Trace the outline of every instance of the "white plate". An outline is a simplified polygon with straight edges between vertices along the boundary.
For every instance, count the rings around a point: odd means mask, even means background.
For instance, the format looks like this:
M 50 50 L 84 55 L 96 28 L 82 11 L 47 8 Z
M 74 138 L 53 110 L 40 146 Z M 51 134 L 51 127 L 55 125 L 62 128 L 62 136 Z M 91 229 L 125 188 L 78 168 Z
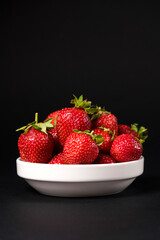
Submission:
M 17 170 L 17 175 L 25 179 L 28 183 L 30 185 L 39 192 L 46 195 L 66 197 L 78 197 L 99 196 L 108 195 L 118 193 L 122 191 L 132 183 L 136 177 L 142 174 L 144 169 L 144 157 L 142 156 L 139 160 L 128 162 L 108 164 L 95 164 L 73 165 L 47 164 L 23 162 L 20 157 L 16 160 Z

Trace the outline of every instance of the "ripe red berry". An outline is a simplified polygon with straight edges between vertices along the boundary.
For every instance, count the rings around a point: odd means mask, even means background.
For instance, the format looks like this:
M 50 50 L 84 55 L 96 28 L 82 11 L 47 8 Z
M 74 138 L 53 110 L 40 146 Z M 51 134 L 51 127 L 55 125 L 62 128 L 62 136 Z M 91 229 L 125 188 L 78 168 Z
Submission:
M 46 132 L 54 127 L 51 123 L 51 120 L 47 120 L 46 122 L 42 123 L 38 123 L 38 113 L 36 113 L 35 116 L 35 121 L 19 129 L 17 129 L 17 131 L 22 130 L 25 132 L 21 134 L 18 141 L 18 147 L 21 159 L 24 161 L 32 162 L 37 163 L 46 163 L 51 159 L 54 146 L 54 141 L 52 136 L 50 133 Z
M 63 149 L 62 145 L 61 145 L 58 137 L 57 130 L 56 128 L 52 129 L 48 131 L 52 136 L 54 141 L 54 153 L 59 153 L 63 151 Z
M 62 110 L 57 110 L 57 111 L 50 113 L 45 120 L 45 121 L 49 119 L 53 119 L 51 120 L 51 124 L 53 124 L 54 128 L 50 130 L 49 131 L 49 132 L 52 136 L 54 140 L 54 151 L 55 153 L 59 153 L 62 152 L 63 148 L 61 144 L 60 143 L 57 131 L 56 124 L 58 115 L 61 111 Z
M 109 152 L 113 141 L 111 133 L 109 130 L 109 129 L 104 128 L 100 129 L 101 128 L 97 128 L 93 130 L 93 134 L 98 135 L 102 135 L 104 140 L 105 141 L 101 142 L 103 143 L 98 146 L 100 151 L 103 151 L 105 153 Z
M 91 105 L 91 101 L 86 100 L 88 99 L 83 100 L 83 95 L 81 95 L 78 99 L 75 95 L 74 97 L 75 98 L 71 100 L 71 103 L 75 105 L 75 107 L 62 109 L 57 118 L 57 131 L 60 142 L 62 146 L 63 146 L 67 137 L 72 133 L 74 129 L 76 129 L 80 131 L 91 130 L 92 126 L 92 123 L 88 114 L 93 114 L 96 110 L 96 108 Z
M 53 138 L 51 134 L 47 134 L 40 131 L 31 127 L 28 131 L 27 133 L 22 133 L 19 138 L 18 142 L 18 146 L 21 159 L 24 161 L 36 163 L 46 163 L 51 159 L 54 145 Z
M 118 127 L 118 135 L 125 134 L 131 134 L 133 136 L 138 138 L 138 134 L 135 130 L 131 130 L 131 129 L 132 128 L 127 125 L 119 124 Z
M 93 121 L 93 128 L 104 127 L 110 129 L 115 135 L 116 137 L 118 134 L 118 121 L 115 115 L 108 113 L 102 113 L 98 118 Z
M 47 117 L 44 122 L 49 119 L 52 119 L 51 122 L 52 125 L 56 127 L 55 124 L 56 126 L 55 122 L 56 124 L 56 119 L 58 115 L 61 111 L 62 110 L 57 110 L 57 111 L 50 113 Z
M 60 153 L 56 155 L 47 163 L 50 164 L 63 164 L 64 154 L 62 153 Z
M 81 109 L 73 108 L 66 108 L 60 111 L 62 112 L 58 115 L 57 122 L 57 131 L 60 142 L 63 147 L 64 144 L 66 139 L 73 131 L 75 129 L 82 131 L 87 130 L 91 130 L 91 121 L 89 117 L 85 111 Z
M 145 127 L 141 126 L 139 127 L 137 123 L 135 123 L 130 125 L 132 126 L 130 127 L 127 125 L 119 124 L 118 127 L 118 133 L 119 135 L 124 134 L 129 134 L 137 138 L 137 140 L 138 138 L 141 144 L 144 143 L 148 136 L 148 131 Z
M 74 132 L 68 136 L 65 142 L 63 150 L 64 156 L 65 156 L 64 163 L 69 164 L 89 164 L 93 162 L 97 157 L 99 152 L 99 149 L 95 141 L 86 133 L 80 133 Z
M 113 158 L 109 155 L 103 153 L 99 153 L 98 157 L 96 159 L 93 163 L 94 164 L 107 164 L 116 163 L 115 159 Z
M 122 134 L 115 138 L 111 147 L 110 153 L 112 157 L 116 160 L 120 162 L 123 162 L 137 160 L 141 157 L 142 153 L 142 146 L 138 140 L 136 138 L 129 134 Z

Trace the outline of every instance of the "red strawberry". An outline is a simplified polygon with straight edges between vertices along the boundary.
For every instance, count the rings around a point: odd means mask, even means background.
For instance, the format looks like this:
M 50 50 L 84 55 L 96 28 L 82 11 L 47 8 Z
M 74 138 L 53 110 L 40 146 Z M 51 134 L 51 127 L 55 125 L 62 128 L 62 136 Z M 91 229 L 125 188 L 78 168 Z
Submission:
M 66 140 L 64 146 L 63 150 L 64 156 L 64 163 L 69 164 L 89 164 L 93 162 L 97 157 L 99 152 L 99 149 L 97 144 L 98 142 L 99 143 L 102 141 L 101 136 L 102 135 L 98 136 L 93 135 L 86 131 L 84 132 L 75 132 L 69 135 Z M 97 143 L 94 141 L 98 140 L 97 141 Z
M 148 132 L 146 128 L 142 126 L 140 127 L 139 128 L 137 123 L 135 123 L 130 125 L 132 126 L 130 127 L 127 125 L 119 124 L 118 127 L 118 135 L 125 134 L 129 134 L 139 139 L 140 143 L 144 143 L 148 136 Z
M 133 135 L 137 137 L 137 134 L 139 139 L 139 140 L 141 144 L 145 142 L 145 141 L 148 137 L 148 131 L 145 127 L 141 126 L 139 128 L 137 123 L 133 123 L 135 124 L 131 124 L 131 128 L 132 134 Z
M 105 111 L 104 107 L 103 110 L 101 107 L 97 107 L 97 113 L 92 116 L 92 120 L 93 128 L 104 127 L 110 129 L 115 135 L 116 137 L 118 134 L 118 121 L 115 115 L 112 114 L 106 111 Z
M 109 152 L 113 141 L 114 137 L 112 133 L 109 129 L 105 128 L 97 128 L 93 130 L 93 134 L 96 135 L 102 135 L 104 140 L 102 144 L 99 145 L 99 150 L 103 151 L 105 153 Z
M 55 128 L 53 129 L 52 129 L 48 131 L 52 136 L 54 140 L 54 151 L 55 153 L 59 153 L 62 152 L 63 148 L 61 144 L 60 143 L 57 132 L 57 129 Z
M 129 134 L 122 134 L 115 138 L 115 139 L 113 142 L 110 152 L 111 156 L 116 160 L 120 162 L 123 162 L 137 160 L 141 157 L 142 153 L 142 146 L 140 142 L 133 136 Z
M 51 121 L 47 121 L 44 123 L 38 123 L 38 116 L 36 113 L 36 117 L 35 121 L 19 129 L 17 129 L 17 131 L 22 130 L 25 132 L 21 134 L 18 141 L 18 146 L 21 159 L 24 161 L 32 162 L 37 163 L 46 163 L 51 159 L 54 145 L 53 136 L 49 133 L 47 133 L 47 129 L 49 129 L 53 128 L 53 125 L 49 122 Z
M 45 121 L 49 119 L 52 119 L 51 122 L 54 126 L 55 127 L 48 132 L 51 133 L 52 136 L 54 140 L 54 151 L 55 153 L 59 153 L 62 152 L 63 149 L 61 145 L 58 137 L 56 125 L 58 114 L 59 114 L 61 110 L 57 110 L 57 111 L 50 113 L 45 120 Z
M 118 135 L 125 134 L 131 134 L 133 136 L 138 138 L 138 135 L 136 131 L 130 129 L 132 128 L 127 125 L 119 124 L 118 127 Z
M 57 111 L 50 113 L 45 120 L 45 121 L 52 118 L 51 124 L 52 123 L 53 125 L 57 125 L 54 123 L 56 123 L 56 119 L 61 110 L 57 110 Z
M 57 120 L 57 124 L 56 126 L 59 139 L 60 142 L 63 147 L 64 144 L 66 139 L 73 131 L 73 129 L 76 129 L 82 131 L 87 130 L 91 130 L 92 124 L 90 119 L 87 113 L 89 113 L 91 108 L 91 102 L 87 102 L 87 100 L 84 100 L 83 102 L 83 96 L 80 96 L 77 100 L 76 96 L 75 99 L 71 100 L 72 101 L 70 102 L 75 104 L 75 107 L 62 109 L 58 115 Z
M 103 153 L 99 153 L 98 157 L 96 159 L 93 163 L 94 164 L 105 164 L 116 163 L 115 159 L 114 159 L 109 155 Z
M 63 155 L 63 153 L 59 153 L 59 154 L 54 156 L 48 163 L 49 164 L 63 164 L 64 153 Z

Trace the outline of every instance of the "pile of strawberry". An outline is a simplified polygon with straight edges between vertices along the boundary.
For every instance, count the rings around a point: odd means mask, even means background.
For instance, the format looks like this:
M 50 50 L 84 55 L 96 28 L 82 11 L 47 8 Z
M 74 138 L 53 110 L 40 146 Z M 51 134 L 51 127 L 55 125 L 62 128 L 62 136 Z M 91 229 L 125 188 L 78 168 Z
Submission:
M 131 126 L 119 124 L 116 116 L 107 111 L 103 108 L 97 106 L 93 106 L 91 101 L 83 100 L 83 94 L 78 99 L 75 95 L 71 102 L 75 107 L 66 108 L 53 112 L 42 122 L 38 123 L 38 113 L 35 114 L 35 120 L 27 125 L 16 130 L 25 130 L 20 136 L 18 142 L 18 147 L 21 159 L 24 161 L 36 163 L 63 164 L 105 164 L 137 160 L 141 157 L 143 149 L 142 144 L 147 137 L 147 129 L 143 127 L 138 128 L 138 124 L 132 124 Z

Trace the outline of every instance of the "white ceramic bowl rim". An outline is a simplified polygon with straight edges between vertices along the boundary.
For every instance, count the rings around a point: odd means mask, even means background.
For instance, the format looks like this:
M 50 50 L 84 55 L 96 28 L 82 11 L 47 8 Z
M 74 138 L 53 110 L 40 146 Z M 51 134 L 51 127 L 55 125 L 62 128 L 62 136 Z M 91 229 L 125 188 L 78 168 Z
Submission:
M 21 177 L 28 179 L 43 181 L 64 182 L 85 182 L 104 181 L 108 181 L 124 179 L 136 177 L 143 173 L 144 163 L 144 158 L 142 155 L 141 158 L 137 160 L 128 162 L 117 163 L 109 164 L 80 164 L 76 165 L 70 164 L 52 164 L 34 163 L 26 162 L 21 160 L 21 158 L 17 158 L 16 162 L 17 168 L 17 174 Z

